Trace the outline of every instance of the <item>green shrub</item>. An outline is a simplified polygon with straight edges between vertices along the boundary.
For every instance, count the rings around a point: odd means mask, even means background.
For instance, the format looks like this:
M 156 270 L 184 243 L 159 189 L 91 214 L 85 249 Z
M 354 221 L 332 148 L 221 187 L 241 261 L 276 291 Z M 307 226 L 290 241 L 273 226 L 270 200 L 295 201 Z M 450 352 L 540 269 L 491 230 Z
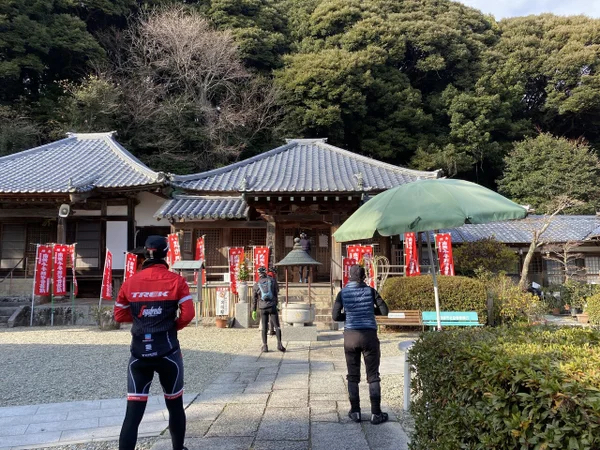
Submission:
M 536 296 L 528 292 L 522 291 L 516 283 L 510 278 L 503 274 L 495 275 L 489 273 L 481 279 L 486 285 L 489 295 L 493 300 L 496 322 L 505 324 L 517 322 L 533 322 L 541 320 L 546 310 L 547 306 Z
M 589 323 L 596 326 L 600 326 L 600 294 L 596 294 L 586 299 L 586 306 L 584 311 L 589 315 Z
M 518 257 L 516 253 L 507 246 L 494 238 L 490 237 L 471 242 L 467 242 L 457 246 L 453 250 L 454 260 L 457 273 L 463 275 L 472 275 L 481 270 L 489 271 L 495 273 L 502 271 L 513 271 L 517 267 L 518 261 Z
M 415 423 L 415 431 L 410 446 L 411 450 L 498 449 L 600 449 L 600 332 L 591 329 L 518 326 L 496 328 L 454 329 L 437 332 L 423 333 L 410 352 L 409 362 L 417 368 L 412 382 L 413 399 L 411 410 Z
M 438 281 L 441 310 L 446 311 L 477 311 L 481 323 L 487 323 L 487 305 L 485 284 L 476 279 L 459 276 L 439 276 Z M 396 277 L 388 279 L 381 294 L 390 309 L 397 309 L 431 311 L 435 310 L 435 303 L 432 276 L 417 276 L 415 277 Z

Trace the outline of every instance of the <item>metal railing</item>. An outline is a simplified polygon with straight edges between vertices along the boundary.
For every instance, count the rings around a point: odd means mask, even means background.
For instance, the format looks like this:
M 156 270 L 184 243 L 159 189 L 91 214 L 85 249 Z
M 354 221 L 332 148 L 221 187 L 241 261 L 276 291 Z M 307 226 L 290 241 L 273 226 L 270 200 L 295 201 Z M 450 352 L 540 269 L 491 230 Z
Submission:
M 28 258 L 26 257 L 22 257 L 16 264 L 15 266 L 11 268 L 9 272 L 1 279 L 0 278 L 0 283 L 4 283 L 8 278 L 9 282 L 8 293 L 10 295 L 12 288 L 13 272 L 14 274 L 15 269 L 19 268 L 20 264 L 24 261 L 25 262 L 24 269 L 24 275 L 23 279 L 27 279 L 27 268 Z

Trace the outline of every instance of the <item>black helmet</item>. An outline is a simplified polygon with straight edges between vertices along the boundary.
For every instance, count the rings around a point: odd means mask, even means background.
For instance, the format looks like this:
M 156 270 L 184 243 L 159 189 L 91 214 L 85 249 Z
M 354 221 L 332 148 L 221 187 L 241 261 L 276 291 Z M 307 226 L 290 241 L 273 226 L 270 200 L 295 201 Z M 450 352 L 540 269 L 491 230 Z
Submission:
M 147 238 L 144 246 L 145 252 L 145 257 L 148 259 L 162 259 L 166 258 L 168 249 L 168 243 L 167 238 L 157 235 L 152 235 Z
M 267 270 L 266 268 L 261 266 L 261 267 L 258 268 L 258 272 L 260 276 L 266 276 L 267 272 Z
M 305 232 L 301 232 L 300 234 L 300 238 L 304 238 L 303 239 L 307 238 L 307 236 Z

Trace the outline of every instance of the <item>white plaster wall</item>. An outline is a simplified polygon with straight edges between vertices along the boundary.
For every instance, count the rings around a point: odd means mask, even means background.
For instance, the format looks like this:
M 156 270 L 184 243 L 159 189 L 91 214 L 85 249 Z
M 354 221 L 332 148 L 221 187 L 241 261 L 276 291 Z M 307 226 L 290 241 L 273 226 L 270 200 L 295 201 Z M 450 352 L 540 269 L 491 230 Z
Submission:
M 160 209 L 160 208 L 166 200 L 163 198 L 148 192 L 141 192 L 137 197 L 140 203 L 135 208 L 135 224 L 137 227 L 150 226 L 170 226 L 169 222 L 165 219 L 158 220 L 152 216 Z
M 113 269 L 124 269 L 124 255 L 127 250 L 127 221 L 107 221 L 106 226 L 106 243 L 107 249 L 113 254 Z

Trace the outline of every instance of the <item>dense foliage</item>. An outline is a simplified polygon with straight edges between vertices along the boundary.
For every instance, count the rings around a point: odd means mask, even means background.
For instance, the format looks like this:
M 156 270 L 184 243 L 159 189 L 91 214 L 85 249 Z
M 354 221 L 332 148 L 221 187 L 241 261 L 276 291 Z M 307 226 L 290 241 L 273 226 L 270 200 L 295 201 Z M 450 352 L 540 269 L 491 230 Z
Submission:
M 459 276 L 439 276 L 438 280 L 441 308 L 445 311 L 477 311 L 480 323 L 487 323 L 487 305 L 486 288 L 483 282 L 476 279 Z M 432 278 L 428 276 L 419 276 L 417 277 L 395 277 L 387 280 L 381 294 L 390 309 L 435 311 L 435 303 Z
M 514 271 L 518 262 L 518 257 L 516 253 L 508 247 L 493 237 L 470 242 L 465 242 L 453 249 L 453 253 L 456 271 L 463 275 L 472 275 L 479 271 L 487 271 L 495 273 L 502 271 L 509 272 Z
M 0 2 L 0 150 L 5 154 L 64 136 L 64 132 L 115 129 L 128 148 L 156 168 L 189 172 L 221 165 L 279 144 L 282 137 L 328 137 L 331 144 L 393 163 L 423 169 L 443 169 L 446 175 L 471 179 L 493 187 L 500 178 L 506 193 L 540 205 L 547 194 L 579 194 L 590 212 L 596 204 L 597 190 L 586 188 L 599 177 L 595 166 L 584 175 L 581 168 L 600 143 L 599 20 L 583 16 L 567 17 L 544 15 L 513 18 L 498 22 L 477 10 L 449 0 L 123 0 L 108 1 L 26 0 Z M 175 7 L 183 20 L 205 18 L 217 42 L 227 41 L 229 61 L 237 67 L 228 99 L 218 90 L 208 99 L 200 95 L 206 85 L 186 77 L 188 65 L 161 66 L 163 58 L 141 61 L 135 57 L 144 54 L 142 25 L 149 14 Z M 536 148 L 553 147 L 557 153 L 576 146 L 580 169 L 573 172 L 574 183 L 539 184 L 538 197 L 531 199 L 510 182 L 511 173 L 503 174 L 505 159 L 515 143 L 530 149 L 538 132 L 567 139 L 584 139 L 575 144 L 543 134 Z M 568 164 L 558 157 L 559 164 L 549 164 L 543 173 L 550 181 L 563 174 Z M 199 33 L 183 34 L 188 26 L 176 27 L 182 42 L 193 42 Z M 256 116 L 249 115 L 257 103 L 271 105 Z M 220 120 L 213 112 L 227 107 L 232 115 Z M 157 47 L 171 51 L 160 39 L 145 44 L 162 43 Z M 511 157 L 505 163 L 518 170 Z
M 411 349 L 409 360 L 416 369 L 412 383 L 413 399 L 411 412 L 415 420 L 415 432 L 409 447 L 414 450 L 453 450 L 458 448 L 479 449 L 571 449 L 588 450 L 600 448 L 600 332 L 588 329 L 535 327 L 522 326 L 474 329 L 456 329 L 424 333 Z
M 595 326 L 600 326 L 600 294 L 596 294 L 589 297 L 586 300 L 584 311 L 586 313 L 589 315 L 589 323 Z

